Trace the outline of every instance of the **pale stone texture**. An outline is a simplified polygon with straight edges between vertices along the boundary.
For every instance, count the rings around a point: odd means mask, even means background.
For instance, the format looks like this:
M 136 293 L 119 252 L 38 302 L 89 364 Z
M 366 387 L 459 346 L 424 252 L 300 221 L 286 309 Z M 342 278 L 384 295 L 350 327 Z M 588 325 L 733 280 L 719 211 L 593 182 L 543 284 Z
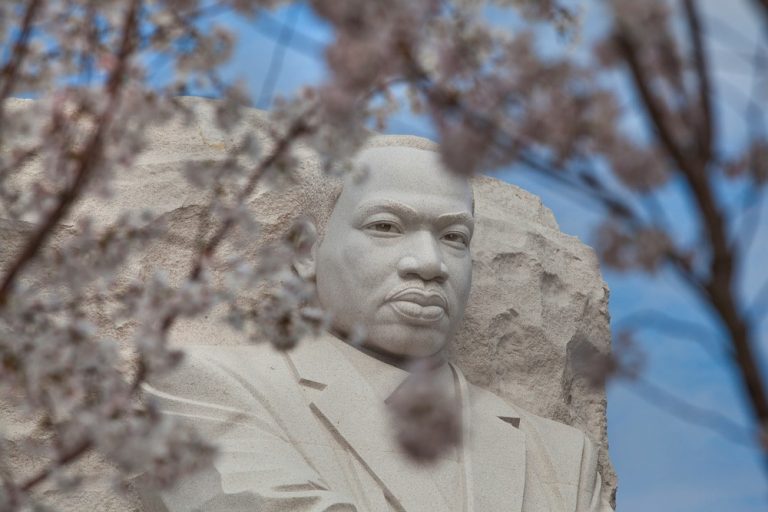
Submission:
M 469 381 L 489 390 L 534 413 L 580 428 L 602 448 L 600 465 L 605 495 L 614 495 L 617 479 L 608 459 L 604 390 L 591 388 L 575 369 L 574 354 L 595 351 L 608 354 L 610 346 L 608 291 L 600 275 L 594 252 L 577 239 L 560 232 L 553 216 L 537 197 L 517 187 L 483 176 L 474 180 L 477 224 L 472 248 L 474 265 L 473 286 L 465 319 L 453 348 L 453 361 L 463 370 Z M 128 274 L 143 276 L 159 267 L 177 279 L 187 273 L 197 222 L 205 196 L 188 185 L 180 172 L 186 160 L 221 160 L 234 139 L 218 131 L 213 120 L 212 101 L 192 98 L 185 100 L 197 114 L 197 121 L 188 124 L 178 119 L 164 127 L 147 127 L 150 146 L 133 171 L 115 176 L 115 196 L 108 200 L 93 198 L 80 203 L 72 218 L 89 213 L 105 224 L 125 209 L 151 208 L 155 217 L 163 217 L 173 237 L 152 247 L 134 262 Z M 324 198 L 333 186 L 320 182 L 312 154 L 298 149 L 302 178 L 290 194 L 271 188 L 260 189 L 249 204 L 259 214 L 265 239 L 273 239 L 300 213 L 314 213 L 321 218 L 328 215 L 333 205 Z M 180 324 L 172 335 L 181 344 L 243 344 L 243 338 L 209 318 Z M 0 269 L 6 264 L 31 226 L 0 220 Z M 268 124 L 264 112 L 250 110 L 239 129 L 262 133 Z M 405 145 L 427 149 L 432 143 L 415 137 L 397 136 L 378 140 L 377 145 Z M 102 322 L 104 333 L 125 340 L 133 329 L 131 325 L 109 325 Z M 19 112 L 28 111 L 32 102 L 13 100 L 10 107 Z M 35 179 L 36 161 L 32 163 L 21 179 Z M 65 238 L 75 221 L 70 219 L 55 239 Z M 77 504 L 90 499 L 74 497 Z M 11 429 L 19 427 L 6 418 Z

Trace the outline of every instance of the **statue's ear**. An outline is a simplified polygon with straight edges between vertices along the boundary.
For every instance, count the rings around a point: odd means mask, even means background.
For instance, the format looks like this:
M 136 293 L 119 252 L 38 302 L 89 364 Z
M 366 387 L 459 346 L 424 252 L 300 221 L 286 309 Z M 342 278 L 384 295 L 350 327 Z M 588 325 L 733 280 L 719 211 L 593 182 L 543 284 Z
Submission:
M 319 241 L 315 224 L 310 220 L 305 219 L 295 224 L 291 237 L 294 249 L 294 253 L 292 265 L 299 276 L 308 281 L 314 281 L 316 270 L 316 254 Z

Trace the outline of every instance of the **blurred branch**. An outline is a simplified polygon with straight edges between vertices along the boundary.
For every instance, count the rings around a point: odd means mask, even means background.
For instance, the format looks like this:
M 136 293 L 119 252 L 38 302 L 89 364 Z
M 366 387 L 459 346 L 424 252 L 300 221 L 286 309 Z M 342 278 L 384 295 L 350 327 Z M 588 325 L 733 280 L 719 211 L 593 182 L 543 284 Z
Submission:
M 107 131 L 111 125 L 120 99 L 120 91 L 128 71 L 129 60 L 134 50 L 139 23 L 139 16 L 142 0 L 131 0 L 125 15 L 115 66 L 107 80 L 104 91 L 109 101 L 94 124 L 94 132 L 90 139 L 76 156 L 77 165 L 72 182 L 59 197 L 58 203 L 26 245 L 14 262 L 10 265 L 0 284 L 0 310 L 4 307 L 8 296 L 21 272 L 33 260 L 60 222 L 64 219 L 80 196 L 92 173 L 101 159 Z
M 737 213 L 738 219 L 742 221 L 742 245 L 740 249 L 744 255 L 748 255 L 750 251 L 759 227 L 765 195 L 765 184 L 759 181 L 758 174 L 755 169 L 748 169 L 751 178 L 744 195 L 741 208 Z M 758 72 L 766 63 L 765 52 L 760 46 L 756 45 L 753 60 L 753 69 L 751 91 L 745 115 L 748 125 L 751 143 L 767 136 L 764 123 L 765 117 L 765 112 L 758 98 L 761 93 Z M 735 249 L 738 241 L 735 236 L 732 245 Z M 749 167 L 760 164 L 758 162 L 749 162 Z
M 711 37 L 712 32 L 718 32 L 722 35 L 731 38 L 734 45 L 742 45 L 746 47 L 750 47 L 756 42 L 748 37 L 740 30 L 734 27 L 723 18 L 714 16 L 710 14 L 706 18 L 706 23 L 712 30 L 707 31 L 707 35 Z M 741 59 L 746 63 L 751 63 L 751 57 L 750 53 L 733 50 L 731 54 Z M 721 40 L 712 38 L 713 42 Z
M 734 237 L 731 244 L 736 251 L 738 242 L 741 242 L 741 246 L 737 248 L 745 255 L 749 254 L 754 240 L 759 230 L 760 220 L 762 213 L 764 200 L 766 194 L 763 185 L 751 183 L 748 189 L 745 193 L 738 215 L 738 220 L 741 221 L 741 237 Z
M 733 357 L 730 348 L 718 343 L 716 347 L 704 341 L 712 338 L 712 331 L 697 323 L 672 316 L 663 312 L 654 310 L 640 310 L 632 313 L 618 320 L 615 327 L 620 330 L 624 325 L 629 324 L 634 325 L 633 330 L 657 330 L 669 332 L 673 334 L 693 341 L 719 362 L 723 355 Z
M 656 227 L 665 232 L 671 233 L 671 224 L 668 218 L 665 210 L 659 201 L 659 199 L 654 193 L 649 193 L 641 196 L 641 202 Z
M 321 62 L 322 49 L 326 44 L 325 42 L 308 35 L 300 30 L 292 29 L 292 35 L 290 39 L 281 41 L 281 35 L 286 28 L 287 24 L 277 19 L 267 11 L 262 11 L 252 26 L 259 32 L 282 45 L 296 52 Z
M 91 175 L 101 159 L 107 131 L 111 125 L 120 99 L 121 89 L 128 71 L 129 62 L 135 47 L 142 0 L 131 0 L 123 20 L 116 63 L 105 84 L 104 91 L 109 101 L 95 123 L 96 128 L 93 134 L 76 157 L 77 166 L 74 180 L 59 197 L 57 205 L 30 239 L 4 276 L 0 288 L 0 309 L 4 306 L 17 278 L 28 264 L 35 258 L 53 231 L 66 216 L 74 204 L 79 198 Z M 78 443 L 72 448 L 60 454 L 58 458 L 14 487 L 22 492 L 28 492 L 46 480 L 60 468 L 78 460 L 93 447 L 93 441 L 88 438 Z
M 756 6 L 762 13 L 764 17 L 764 22 L 766 26 L 766 30 L 768 31 L 768 0 L 753 0 L 753 2 Z
M 0 72 L 0 106 L 0 126 L 4 121 L 5 100 L 12 94 L 23 62 L 26 57 L 29 47 L 29 41 L 35 18 L 43 5 L 43 0 L 30 0 L 27 5 L 19 32 L 11 50 L 10 57 L 8 61 Z M 0 130 L 0 146 L 2 146 L 2 130 Z
M 20 171 L 23 166 L 39 152 L 42 147 L 43 146 L 39 144 L 23 150 L 14 156 L 14 158 L 6 165 L 0 169 L 0 178 L 5 179 L 12 173 Z
M 650 85 L 647 81 L 637 51 L 635 43 L 626 31 L 618 31 L 615 35 L 616 43 L 629 67 L 632 79 L 645 109 L 662 145 L 679 168 L 689 174 L 694 174 L 687 156 L 674 137 L 670 128 L 667 123 L 668 113 L 651 89 Z
M 706 153 L 692 159 L 678 144 L 667 125 L 667 118 L 658 98 L 652 91 L 637 54 L 637 49 L 630 35 L 621 30 L 614 36 L 628 66 L 635 86 L 644 108 L 660 142 L 677 165 L 691 191 L 697 208 L 703 222 L 703 228 L 707 238 L 707 244 L 712 252 L 709 277 L 704 284 L 707 298 L 729 332 L 731 343 L 734 349 L 734 360 L 761 431 L 768 427 L 768 401 L 763 376 L 753 349 L 750 328 L 740 311 L 734 297 L 733 268 L 734 255 L 727 239 L 724 220 L 715 199 L 707 173 L 710 155 Z M 763 446 L 764 453 L 768 456 L 768 446 Z
M 518 159 L 530 169 L 570 190 L 575 190 L 584 196 L 597 202 L 609 214 L 620 218 L 634 230 L 639 230 L 645 227 L 657 227 L 663 230 L 665 221 L 663 210 L 653 199 L 651 195 L 647 195 L 649 209 L 659 208 L 653 213 L 655 225 L 651 226 L 644 222 L 631 206 L 624 201 L 618 194 L 607 189 L 594 178 L 586 178 L 590 175 L 588 171 L 583 171 L 579 174 L 580 180 L 572 178 L 564 171 L 559 171 L 550 166 L 535 159 L 523 152 Z M 669 247 L 664 254 L 664 258 L 683 280 L 687 282 L 691 289 L 699 293 L 705 293 L 704 279 L 694 271 L 690 263 L 675 247 Z
M 274 44 L 269 63 L 268 70 L 262 84 L 261 90 L 256 103 L 257 107 L 264 108 L 268 108 L 271 102 L 275 87 L 282 68 L 286 49 L 293 37 L 295 26 L 302 9 L 302 4 L 296 4 L 292 6 L 288 23 L 283 24 L 278 37 Z
M 768 311 L 768 280 L 766 280 L 759 289 L 755 295 L 748 310 L 748 317 L 754 320 L 760 320 Z
M 92 440 L 85 440 L 76 445 L 75 447 L 62 454 L 52 463 L 46 466 L 30 477 L 18 484 L 16 484 L 16 488 L 24 492 L 28 492 L 46 480 L 59 468 L 70 464 L 76 461 L 86 454 L 93 446 Z
M 707 161 L 711 159 L 713 152 L 714 123 L 712 110 L 712 88 L 707 57 L 702 35 L 701 18 L 694 0 L 683 0 L 686 16 L 693 45 L 693 57 L 699 88 L 698 94 L 702 116 L 700 149 L 702 153 L 702 159 Z
M 756 437 L 750 434 L 747 428 L 716 411 L 694 405 L 684 400 L 643 378 L 633 379 L 627 388 L 648 403 L 689 424 L 709 429 L 725 439 L 738 444 L 750 447 L 754 446 Z
M 260 162 L 258 166 L 252 171 L 248 181 L 236 198 L 236 203 L 241 204 L 250 197 L 264 174 L 286 155 L 296 140 L 312 129 L 306 119 L 313 113 L 314 109 L 311 109 L 294 121 L 283 137 L 277 141 L 273 150 L 269 156 Z M 190 281 L 195 281 L 200 279 L 206 261 L 210 259 L 228 234 L 236 226 L 236 221 L 231 217 L 227 217 L 211 237 L 195 255 L 192 264 L 192 268 L 189 275 Z M 172 311 L 162 319 L 160 326 L 160 336 L 165 337 L 178 319 L 178 312 Z M 140 362 L 139 368 L 133 379 L 132 388 L 138 389 L 144 379 L 147 368 Z
M 560 172 L 553 166 L 539 160 L 526 151 L 522 151 L 519 155 L 519 161 L 531 169 L 551 179 L 579 192 L 596 201 L 609 213 L 636 224 L 640 222 L 639 217 L 632 207 L 615 194 L 607 190 L 589 171 L 585 170 L 578 174 L 579 178 L 572 177 L 570 173 Z
M 295 140 L 304 135 L 311 129 L 306 119 L 312 112 L 307 112 L 295 121 L 287 131 L 283 137 L 278 140 L 272 153 L 259 164 L 252 172 L 248 181 L 236 198 L 237 205 L 243 203 L 254 191 L 262 176 L 282 158 L 290 149 Z M 205 260 L 211 257 L 229 232 L 235 225 L 235 221 L 230 217 L 224 222 L 200 252 L 195 260 L 190 276 L 192 280 L 199 278 Z

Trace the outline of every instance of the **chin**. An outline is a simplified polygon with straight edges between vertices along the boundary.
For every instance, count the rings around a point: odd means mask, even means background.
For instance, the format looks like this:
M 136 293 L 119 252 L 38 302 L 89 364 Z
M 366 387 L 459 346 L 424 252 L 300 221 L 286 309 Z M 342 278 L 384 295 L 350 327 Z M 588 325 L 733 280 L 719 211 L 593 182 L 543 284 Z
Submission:
M 371 350 L 397 358 L 408 359 L 422 358 L 436 355 L 446 347 L 449 337 L 446 333 L 430 329 L 399 325 L 397 326 L 388 326 L 384 329 L 375 329 L 370 331 L 366 346 Z

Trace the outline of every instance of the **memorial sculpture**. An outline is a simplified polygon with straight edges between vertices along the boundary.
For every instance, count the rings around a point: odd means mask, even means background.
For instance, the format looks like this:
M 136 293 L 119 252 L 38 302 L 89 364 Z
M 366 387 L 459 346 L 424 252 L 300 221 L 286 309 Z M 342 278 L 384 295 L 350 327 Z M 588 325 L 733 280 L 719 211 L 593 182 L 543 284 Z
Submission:
M 442 170 L 437 152 L 410 146 L 367 148 L 357 158 L 366 175 L 345 180 L 326 226 L 316 226 L 321 233 L 312 251 L 294 261 L 295 272 L 316 282 L 318 303 L 334 315 L 330 332 L 301 342 L 293 351 L 281 353 L 266 345 L 228 347 L 186 346 L 187 358 L 177 373 L 147 389 L 148 395 L 159 401 L 165 412 L 192 423 L 220 446 L 221 455 L 214 466 L 163 494 L 143 493 L 146 510 L 407 511 L 609 511 L 598 470 L 598 448 L 579 430 L 532 414 L 466 381 L 460 369 L 448 362 L 445 354 L 461 322 L 469 296 L 472 277 L 471 243 L 474 220 L 474 201 L 470 182 Z M 410 379 L 407 369 L 415 362 L 429 362 L 432 382 L 455 404 L 464 442 L 428 466 L 413 464 L 394 439 L 388 405 Z M 341 341 L 361 326 L 365 334 L 359 347 Z
M 604 502 L 614 503 L 617 482 L 608 454 L 605 393 L 602 386 L 594 386 L 580 369 L 583 354 L 607 354 L 610 350 L 608 290 L 601 277 L 595 252 L 578 239 L 561 232 L 553 215 L 536 196 L 516 186 L 484 175 L 472 177 L 475 201 L 472 286 L 461 327 L 447 348 L 449 360 L 460 368 L 468 381 L 530 412 L 578 428 L 599 446 L 599 464 Z M 244 134 L 255 135 L 267 154 L 276 121 L 263 111 L 246 108 L 234 133 L 224 132 L 216 124 L 217 101 L 193 97 L 180 99 L 191 114 L 173 117 L 166 125 L 146 126 L 148 146 L 140 156 L 135 171 L 114 176 L 112 195 L 107 199 L 92 194 L 74 208 L 71 223 L 62 226 L 51 243 L 55 249 L 77 234 L 76 225 L 87 216 L 95 227 L 108 227 L 128 211 L 151 210 L 150 218 L 165 225 L 164 234 L 131 261 L 119 281 L 121 287 L 161 272 L 173 283 L 182 281 L 190 272 L 190 255 L 196 248 L 197 236 L 209 199 L 204 190 L 191 187 L 184 174 L 191 164 L 209 170 L 228 160 Z M 214 265 L 223 264 L 246 251 L 253 262 L 260 262 L 260 250 L 279 241 L 297 216 L 312 216 L 323 237 L 339 187 L 325 178 L 316 154 L 299 143 L 291 154 L 297 164 L 288 188 L 267 181 L 247 202 L 259 225 L 256 243 L 223 245 Z M 145 509 L 134 491 L 121 485 L 119 493 L 110 485 L 114 472 L 96 460 L 84 460 L 80 470 L 92 484 L 76 492 L 45 490 L 45 496 L 56 509 L 133 512 Z M 181 349 L 202 343 L 220 346 L 223 351 L 250 346 L 252 339 L 222 323 L 223 315 L 213 314 L 179 322 L 170 334 L 172 345 Z M 24 458 L 21 447 L 35 424 L 7 413 L 2 418 L 9 449 L 20 469 L 34 471 L 35 459 Z M 135 331 L 133 323 L 116 321 L 110 313 L 94 307 L 88 310 L 101 333 L 130 348 Z M 28 225 L 0 221 L 0 265 L 7 263 L 29 235 Z M 437 144 L 417 136 L 389 135 L 370 138 L 368 146 L 411 148 L 437 152 Z M 28 100 L 10 100 L 14 115 L 33 114 L 35 102 Z M 34 159 L 22 175 L 32 181 L 44 178 L 44 167 Z M 45 279 L 45 273 L 32 273 L 30 277 Z M 310 347 L 312 339 L 299 346 Z

